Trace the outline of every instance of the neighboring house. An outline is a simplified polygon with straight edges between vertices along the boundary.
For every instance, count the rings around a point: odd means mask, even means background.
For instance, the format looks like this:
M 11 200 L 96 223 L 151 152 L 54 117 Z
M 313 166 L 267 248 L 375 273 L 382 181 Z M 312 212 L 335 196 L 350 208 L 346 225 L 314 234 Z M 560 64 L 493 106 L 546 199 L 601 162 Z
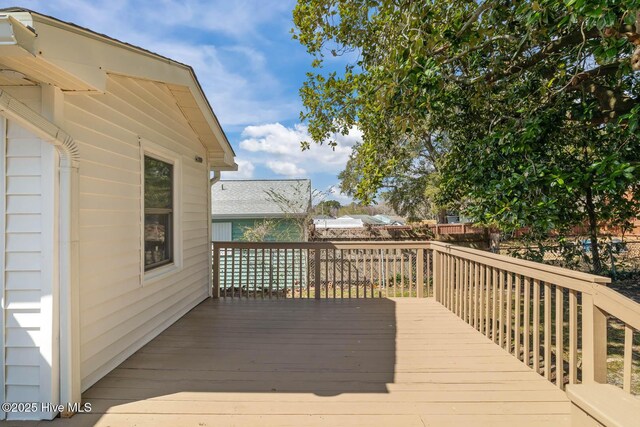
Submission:
M 314 227 L 317 229 L 360 229 L 364 228 L 364 222 L 360 219 L 353 218 L 346 216 L 336 218 L 327 218 L 321 217 L 313 219 Z
M 0 320 L 0 401 L 8 402 L 78 403 L 84 391 L 209 295 L 211 290 L 210 209 L 209 173 L 236 169 L 233 151 L 200 86 L 191 67 L 78 26 L 23 9 L 0 9 L 0 200 L 0 294 L 3 304 Z M 44 412 L 0 413 L 0 418 L 52 419 L 57 412 L 50 408 Z
M 381 227 L 393 225 L 403 225 L 399 218 L 393 218 L 382 215 L 377 215 L 373 216 L 361 214 L 352 214 L 348 215 L 345 215 L 338 218 L 334 218 L 322 216 L 318 216 L 313 218 L 315 229 L 352 229 L 370 227 Z
M 307 179 L 292 179 L 290 180 L 225 180 L 219 181 L 212 186 L 212 241 L 241 241 L 248 233 L 256 237 L 252 240 L 277 241 L 306 241 L 306 219 L 311 206 L 311 182 Z
M 405 220 L 401 217 L 393 215 L 394 216 L 378 214 L 373 216 L 376 219 L 383 222 L 386 225 L 405 225 Z

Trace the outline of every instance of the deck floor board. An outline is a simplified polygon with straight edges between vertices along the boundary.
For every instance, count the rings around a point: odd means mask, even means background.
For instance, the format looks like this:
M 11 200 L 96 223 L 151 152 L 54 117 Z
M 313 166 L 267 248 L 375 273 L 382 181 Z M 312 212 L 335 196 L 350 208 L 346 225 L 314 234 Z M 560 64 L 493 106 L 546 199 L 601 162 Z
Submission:
M 198 426 L 422 426 L 570 426 L 570 405 L 566 395 L 432 299 L 407 299 L 302 300 L 209 300 L 202 303 L 84 393 L 84 400 L 92 403 L 93 413 L 41 424 L 45 426 Z

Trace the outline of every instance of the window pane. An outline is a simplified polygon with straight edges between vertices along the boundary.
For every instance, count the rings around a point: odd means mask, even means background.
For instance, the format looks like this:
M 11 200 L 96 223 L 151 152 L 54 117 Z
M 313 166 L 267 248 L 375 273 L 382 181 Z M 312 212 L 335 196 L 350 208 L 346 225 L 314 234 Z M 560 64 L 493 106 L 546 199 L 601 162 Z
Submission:
M 173 199 L 172 195 L 173 185 L 173 165 L 150 157 L 144 156 L 144 207 L 145 211 L 144 232 L 144 259 L 145 271 L 169 263 L 173 260 L 172 221 Z
M 171 227 L 171 214 L 145 214 L 145 270 L 168 263 L 172 260 Z
M 153 208 L 172 209 L 172 193 L 173 165 L 150 157 L 144 156 L 145 163 L 144 167 L 145 183 L 144 181 L 145 197 L 145 209 Z

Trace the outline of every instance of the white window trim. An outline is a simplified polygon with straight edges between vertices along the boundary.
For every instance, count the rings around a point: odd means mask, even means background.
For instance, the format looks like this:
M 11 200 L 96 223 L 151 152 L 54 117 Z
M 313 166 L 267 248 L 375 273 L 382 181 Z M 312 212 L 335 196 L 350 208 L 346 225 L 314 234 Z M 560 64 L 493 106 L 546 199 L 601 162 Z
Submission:
M 141 229 L 140 248 L 140 269 L 141 285 L 144 286 L 157 282 L 181 271 L 183 267 L 183 246 L 182 223 L 182 178 L 181 155 L 148 140 L 139 137 L 140 146 L 141 198 L 140 202 L 141 210 L 140 231 Z M 169 163 L 173 165 L 173 225 L 173 263 L 147 271 L 145 271 L 144 266 L 145 259 L 144 254 L 145 241 L 144 236 L 144 161 L 144 156 L 148 156 Z

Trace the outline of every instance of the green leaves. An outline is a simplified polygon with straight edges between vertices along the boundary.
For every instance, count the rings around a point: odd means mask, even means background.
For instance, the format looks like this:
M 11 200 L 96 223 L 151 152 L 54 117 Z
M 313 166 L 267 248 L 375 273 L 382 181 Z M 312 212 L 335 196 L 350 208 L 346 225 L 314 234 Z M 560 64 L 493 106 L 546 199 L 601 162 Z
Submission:
M 495 2 L 429 0 L 420 2 L 405 0 L 299 0 L 294 12 L 295 36 L 311 52 L 316 73 L 310 75 L 300 91 L 311 135 L 316 143 L 327 143 L 333 134 L 356 124 L 364 134 L 364 142 L 355 147 L 347 169 L 341 176 L 343 189 L 363 201 L 371 201 L 382 191 L 393 206 L 414 215 L 427 206 L 460 210 L 478 222 L 513 230 L 526 226 L 538 237 L 552 228 L 563 230 L 586 221 L 597 227 L 602 220 L 623 223 L 638 212 L 628 195 L 639 191 L 637 166 L 640 154 L 640 76 L 630 68 L 636 11 L 640 10 L 640 0 L 550 0 Z M 339 56 L 344 52 L 358 52 L 358 58 L 339 72 L 324 71 L 325 56 L 334 52 Z M 587 208 L 587 193 L 592 195 L 594 208 Z

